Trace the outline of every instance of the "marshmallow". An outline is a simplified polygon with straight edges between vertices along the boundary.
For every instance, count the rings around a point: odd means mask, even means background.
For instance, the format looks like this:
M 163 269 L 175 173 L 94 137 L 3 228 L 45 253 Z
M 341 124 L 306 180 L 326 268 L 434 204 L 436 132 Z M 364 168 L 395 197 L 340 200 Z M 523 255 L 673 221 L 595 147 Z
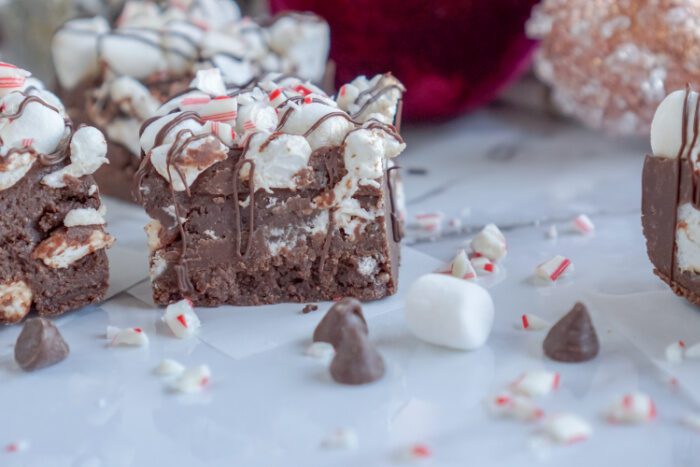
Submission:
M 620 397 L 610 408 L 608 414 L 608 420 L 612 423 L 621 423 L 636 424 L 651 421 L 656 417 L 656 409 L 654 403 L 648 395 L 641 393 L 631 393 Z
M 584 214 L 580 214 L 580 215 L 573 219 L 572 224 L 573 229 L 582 234 L 585 235 L 591 234 L 595 230 L 595 226 L 591 220 L 588 216 Z
M 534 314 L 523 314 L 521 318 L 522 329 L 536 331 L 545 329 L 549 327 L 550 323 Z
M 563 275 L 572 264 L 570 260 L 560 255 L 558 255 L 536 267 L 535 274 L 537 277 L 550 282 L 554 282 Z
M 562 413 L 547 418 L 544 423 L 544 429 L 548 436 L 554 441 L 563 444 L 570 444 L 588 439 L 592 434 L 593 430 L 590 424 L 578 416 L 573 414 L 566 413 Z
M 172 359 L 163 359 L 159 364 L 154 370 L 154 373 L 161 376 L 174 376 L 181 375 L 185 371 L 185 367 L 180 363 Z
M 210 383 L 211 373 L 209 367 L 206 365 L 200 365 L 195 367 L 186 369 L 174 383 L 172 387 L 175 391 L 183 393 L 194 393 L 202 390 Z
M 169 305 L 166 308 L 162 319 L 168 326 L 175 336 L 182 339 L 190 337 L 196 333 L 201 326 L 200 320 L 193 310 L 192 303 L 189 299 L 184 299 Z
M 89 19 L 85 18 L 72 20 L 66 23 L 58 30 L 54 36 L 51 48 L 57 77 L 62 87 L 69 89 L 75 88 L 80 82 L 88 77 L 96 75 L 99 71 L 99 66 L 97 54 L 97 48 L 98 36 L 109 31 L 109 24 L 104 18 L 97 17 Z
M 250 139 L 248 150 L 245 157 L 255 162 L 254 175 L 254 189 L 262 189 L 270 193 L 276 188 L 297 189 L 297 174 L 307 167 L 312 151 L 306 139 L 300 136 L 283 134 L 277 135 L 264 132 L 260 132 L 253 135 Z M 250 175 L 250 164 L 246 164 L 241 168 L 240 175 L 243 180 L 247 180 Z
M 516 393 L 531 397 L 542 396 L 547 395 L 558 388 L 560 383 L 560 375 L 556 372 L 550 372 L 543 370 L 536 370 L 523 373 L 510 387 Z
M 0 323 L 15 323 L 21 321 L 29 312 L 31 307 L 33 296 L 33 292 L 27 283 L 21 280 L 10 282 L 0 284 Z
M 80 128 L 73 134 L 70 145 L 70 157 L 71 163 L 61 169 L 44 176 L 41 182 L 53 188 L 62 188 L 66 186 L 65 176 L 79 178 L 85 175 L 92 174 L 105 163 L 109 163 L 106 157 L 107 149 L 107 145 L 103 134 L 95 128 L 86 126 Z
M 213 68 L 211 69 L 201 70 L 197 71 L 195 78 L 192 81 L 190 87 L 198 89 L 208 94 L 215 96 L 222 96 L 226 95 L 226 88 L 220 70 Z
M 465 251 L 466 250 L 461 250 L 453 260 L 451 266 L 450 272 L 453 276 L 461 279 L 470 280 L 475 279 L 477 274 Z
M 681 148 L 683 130 L 680 124 L 683 120 L 683 110 L 685 103 L 685 90 L 676 90 L 666 96 L 657 108 L 652 121 L 650 135 L 652 152 L 654 156 L 669 158 L 676 158 Z M 693 134 L 693 124 L 695 117 L 695 109 L 699 94 L 691 90 L 688 101 L 688 112 L 687 127 L 684 132 L 689 135 Z M 693 147 L 687 146 L 685 150 L 689 149 L 694 161 L 699 149 L 700 141 L 696 141 Z
M 347 428 L 339 428 L 333 432 L 322 441 L 321 446 L 326 449 L 331 449 L 354 450 L 358 448 L 359 442 L 357 434 L 354 430 Z
M 487 399 L 486 402 L 487 407 L 494 415 L 508 418 L 512 418 L 523 421 L 533 421 L 542 418 L 544 414 L 543 410 L 536 405 L 533 400 L 527 397 L 503 393 Z
M 78 238 L 72 238 L 69 230 L 63 229 L 56 230 L 46 239 L 37 246 L 32 253 L 32 258 L 42 260 L 46 266 L 56 269 L 61 269 L 66 268 L 82 258 L 99 250 L 111 247 L 115 238 L 104 232 L 101 228 L 96 228 L 87 235 L 83 235 Z
M 488 224 L 473 239 L 471 243 L 471 247 L 473 251 L 493 261 L 497 261 L 505 257 L 507 253 L 507 246 L 505 237 L 495 224 Z
M 681 340 L 682 341 L 676 341 L 668 345 L 665 350 L 665 354 L 666 360 L 672 363 L 680 363 L 684 358 L 685 343 Z
M 149 343 L 148 337 L 141 328 L 136 327 L 132 328 L 120 329 L 114 334 L 110 345 L 115 346 L 124 346 L 147 347 Z M 108 335 L 116 331 L 108 329 Z
M 494 304 L 487 290 L 476 284 L 440 274 L 429 274 L 420 278 L 411 286 L 406 299 L 405 316 L 409 328 L 418 338 L 434 344 L 464 350 L 471 350 L 481 347 L 486 341 L 491 331 L 494 318 Z
M 63 222 L 66 227 L 97 225 L 101 225 L 105 224 L 105 219 L 99 211 L 93 208 L 76 208 L 69 211 L 66 215 Z

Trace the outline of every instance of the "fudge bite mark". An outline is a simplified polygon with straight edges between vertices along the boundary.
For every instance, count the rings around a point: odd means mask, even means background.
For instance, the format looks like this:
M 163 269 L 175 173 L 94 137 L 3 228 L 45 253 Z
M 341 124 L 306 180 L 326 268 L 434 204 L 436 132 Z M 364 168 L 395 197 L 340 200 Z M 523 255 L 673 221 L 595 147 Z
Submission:
M 0 323 L 19 323 L 34 307 L 40 316 L 56 315 L 100 300 L 106 291 L 108 276 L 107 259 L 103 250 L 112 245 L 113 238 L 105 232 L 100 199 L 90 175 L 106 161 L 106 143 L 100 132 L 92 127 L 81 127 L 76 132 L 60 101 L 27 72 L 9 64 L 0 63 L 0 211 L 4 214 L 0 220 Z
M 348 114 L 335 99 L 307 81 L 274 73 L 251 85 L 226 91 L 219 70 L 201 70 L 187 89 L 170 98 L 141 128 L 142 163 L 135 177 L 135 196 L 153 219 L 147 227 L 151 252 L 152 279 L 157 303 L 166 304 L 186 297 L 201 305 L 318 301 L 346 295 L 373 300 L 395 292 L 398 263 L 398 242 L 401 238 L 400 217 L 396 212 L 395 159 L 406 146 L 394 125 L 399 119 L 398 109 L 403 86 L 389 74 L 357 81 L 366 84 L 366 98 L 377 112 Z M 259 291 L 254 288 L 261 280 L 265 285 Z M 215 282 L 222 282 L 219 291 L 214 290 Z
M 291 73 L 319 83 L 324 77 L 329 47 L 329 31 L 327 23 L 314 14 L 282 13 L 269 20 L 257 21 L 241 17 L 237 5 L 233 1 L 198 0 L 182 2 L 171 0 L 160 6 L 153 2 L 128 1 L 115 25 L 111 25 L 101 17 L 76 19 L 67 22 L 56 33 L 53 40 L 52 51 L 61 93 L 76 122 L 96 125 L 107 134 L 110 145 L 110 158 L 114 164 L 98 172 L 98 181 L 104 192 L 130 201 L 130 182 L 138 167 L 141 150 L 138 133 L 141 124 L 155 114 L 161 103 L 186 88 L 199 69 L 220 69 L 226 85 L 244 87 L 250 85 L 255 79 L 271 71 Z

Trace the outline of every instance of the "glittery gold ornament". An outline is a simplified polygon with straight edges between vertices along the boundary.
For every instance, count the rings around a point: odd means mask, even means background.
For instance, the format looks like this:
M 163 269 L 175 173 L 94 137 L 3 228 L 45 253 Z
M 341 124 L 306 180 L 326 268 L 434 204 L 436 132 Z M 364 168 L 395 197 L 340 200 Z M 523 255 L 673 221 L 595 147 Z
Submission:
M 683 87 L 687 83 L 700 85 L 700 0 L 543 0 L 533 11 L 526 27 L 528 36 L 541 40 L 541 45 L 535 57 L 535 69 L 540 78 L 552 86 L 554 100 L 563 112 L 575 116 L 590 126 L 619 134 L 647 134 L 656 107 L 667 93 Z

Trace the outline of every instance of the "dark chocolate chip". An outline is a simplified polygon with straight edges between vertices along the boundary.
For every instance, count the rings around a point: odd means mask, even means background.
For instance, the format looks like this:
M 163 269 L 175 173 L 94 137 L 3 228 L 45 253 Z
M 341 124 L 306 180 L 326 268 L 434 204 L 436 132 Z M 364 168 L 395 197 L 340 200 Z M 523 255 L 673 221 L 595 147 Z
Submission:
M 367 335 L 360 326 L 350 325 L 343 328 L 341 332 L 341 339 L 339 344 L 336 348 L 336 353 L 330 365 L 330 372 L 333 379 L 340 384 L 357 385 L 371 383 L 381 378 L 385 372 L 385 365 L 382 357 L 369 341 Z M 351 320 L 359 322 L 354 316 Z
M 358 300 L 351 298 L 343 298 L 332 306 L 323 318 L 319 323 L 314 332 L 313 337 L 313 342 L 327 342 L 332 344 L 336 349 L 340 342 L 342 335 L 342 330 L 349 324 L 357 325 L 366 336 L 368 333 L 368 327 L 362 312 L 361 304 Z
M 318 310 L 318 306 L 315 304 L 307 304 L 302 310 L 302 314 L 307 314 L 311 312 L 316 311 Z
M 594 358 L 599 353 L 599 341 L 590 316 L 586 308 L 582 303 L 577 302 L 573 309 L 560 319 L 549 331 L 543 343 L 544 354 L 554 360 L 564 362 L 583 362 Z
M 43 318 L 33 318 L 26 321 L 19 335 L 15 345 L 15 359 L 21 368 L 27 371 L 32 371 L 53 365 L 65 359 L 69 353 L 69 347 L 54 324 L 50 320 Z

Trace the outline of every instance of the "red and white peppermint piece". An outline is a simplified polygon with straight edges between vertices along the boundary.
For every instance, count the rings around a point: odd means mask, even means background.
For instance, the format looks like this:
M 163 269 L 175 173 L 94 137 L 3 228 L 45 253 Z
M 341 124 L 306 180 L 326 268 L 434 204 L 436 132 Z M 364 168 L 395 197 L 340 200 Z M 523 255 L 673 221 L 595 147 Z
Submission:
M 507 245 L 505 237 L 498 227 L 494 224 L 487 224 L 472 240 L 471 245 L 472 251 L 481 255 L 493 261 L 498 261 L 506 256 L 507 252 Z
M 433 455 L 432 449 L 427 444 L 423 443 L 415 443 L 406 449 L 402 457 L 409 461 L 416 460 L 423 460 L 431 458 Z
M 647 422 L 656 418 L 656 407 L 652 400 L 648 395 L 641 393 L 630 393 L 619 398 L 610 408 L 608 414 L 608 421 L 612 423 L 618 423 L 635 424 Z
M 537 277 L 552 282 L 557 280 L 569 270 L 572 265 L 570 260 L 560 255 L 558 255 L 536 267 L 535 273 Z
M 210 383 L 211 375 L 210 368 L 206 365 L 201 365 L 186 369 L 177 380 L 173 383 L 173 389 L 182 393 L 193 393 L 201 391 Z
M 513 392 L 531 397 L 547 395 L 558 388 L 560 383 L 560 373 L 543 370 L 532 370 L 522 374 L 511 386 Z
M 521 324 L 522 329 L 536 331 L 545 329 L 549 327 L 550 323 L 536 315 L 532 314 L 523 314 L 521 317 Z
M 3 97 L 13 91 L 22 89 L 26 83 L 26 79 L 32 74 L 27 71 L 5 62 L 0 62 L 0 97 Z
M 305 354 L 310 357 L 329 362 L 335 354 L 335 350 L 332 344 L 325 342 L 314 342 L 306 349 Z
M 178 302 L 168 305 L 164 311 L 163 320 L 168 326 L 176 337 L 181 338 L 186 338 L 195 334 L 197 330 L 201 327 L 201 323 L 198 317 L 194 312 L 191 301 L 187 299 L 183 299 Z
M 207 121 L 203 127 L 204 131 L 213 135 L 219 138 L 224 145 L 231 147 L 234 145 L 237 136 L 233 126 L 226 123 L 215 121 Z
M 477 274 L 472 264 L 467 255 L 465 250 L 461 250 L 452 261 L 450 271 L 451 275 L 458 278 L 468 280 L 472 280 L 477 278 Z
M 476 271 L 478 275 L 485 275 L 494 273 L 496 270 L 496 265 L 488 258 L 484 256 L 476 256 L 471 259 L 471 263 L 473 267 Z
M 700 358 L 700 343 L 698 343 L 690 346 L 686 346 L 685 350 L 684 355 L 687 358 L 695 359 L 696 358 Z
M 321 446 L 326 449 L 351 450 L 357 449 L 359 445 L 359 439 L 357 433 L 353 430 L 349 428 L 338 428 L 331 433 L 322 441 Z
M 172 359 L 163 359 L 158 366 L 154 369 L 154 373 L 161 376 L 173 376 L 182 374 L 185 370 L 184 365 Z
M 287 101 L 288 97 L 287 96 L 282 88 L 277 88 L 273 90 L 268 94 L 270 102 L 272 106 L 277 107 L 283 103 Z
M 419 229 L 426 232 L 438 234 L 442 230 L 442 226 L 444 217 L 444 214 L 440 212 L 435 212 L 433 213 L 425 213 L 416 215 L 415 218 L 416 223 Z
M 533 421 L 544 417 L 544 411 L 535 404 L 533 400 L 527 397 L 505 393 L 501 393 L 487 400 L 487 405 L 491 412 L 495 415 L 503 417 L 512 418 L 523 421 Z
M 122 329 L 120 329 L 115 332 L 114 328 L 108 326 L 108 335 L 113 334 L 110 345 L 115 346 L 128 346 L 143 347 L 148 346 L 149 342 L 148 338 L 141 328 L 137 327 Z
M 21 440 L 14 442 L 10 443 L 5 446 L 5 452 L 10 453 L 18 453 L 23 452 L 29 449 L 30 443 L 26 440 Z
M 106 337 L 108 340 L 112 340 L 121 330 L 120 328 L 113 326 L 109 325 L 106 329 Z
M 578 232 L 584 235 L 592 234 L 595 229 L 595 226 L 591 220 L 586 214 L 581 214 L 572 220 L 572 227 Z
M 685 342 L 682 340 L 678 340 L 668 345 L 665 350 L 665 356 L 666 360 L 672 363 L 680 363 L 684 359 L 685 349 Z
M 563 444 L 570 444 L 586 440 L 592 435 L 593 430 L 590 424 L 579 416 L 568 413 L 562 413 L 548 417 L 545 421 L 543 426 L 546 434 L 555 442 Z
M 695 431 L 700 433 L 700 414 L 696 413 L 689 413 L 684 415 L 681 419 L 681 423 L 685 426 Z

